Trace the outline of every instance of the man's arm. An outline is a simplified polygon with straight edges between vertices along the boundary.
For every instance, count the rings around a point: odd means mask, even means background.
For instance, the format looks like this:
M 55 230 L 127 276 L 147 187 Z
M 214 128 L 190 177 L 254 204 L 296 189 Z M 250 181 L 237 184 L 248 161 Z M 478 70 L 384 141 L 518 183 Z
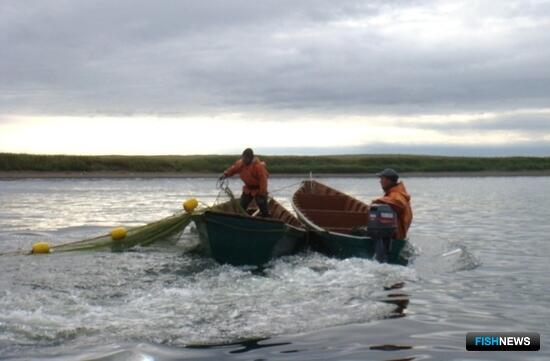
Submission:
M 235 174 L 239 173 L 243 165 L 243 164 L 242 160 L 237 160 L 234 164 L 224 171 L 223 175 L 226 177 L 230 177 L 234 175 Z
M 390 205 L 398 214 L 402 214 L 404 212 L 406 205 L 403 200 L 398 197 L 393 196 L 393 198 L 390 194 L 390 196 L 386 196 L 373 200 L 372 203 L 381 203 Z
M 261 164 L 258 168 L 260 184 L 259 185 L 259 194 L 262 195 L 267 195 L 268 191 L 268 173 L 266 168 L 265 165 Z

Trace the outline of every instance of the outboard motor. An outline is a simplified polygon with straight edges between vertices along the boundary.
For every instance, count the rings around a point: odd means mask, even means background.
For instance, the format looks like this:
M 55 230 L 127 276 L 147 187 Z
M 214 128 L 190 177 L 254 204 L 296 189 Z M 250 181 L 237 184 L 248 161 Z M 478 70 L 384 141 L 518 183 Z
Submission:
M 397 216 L 392 207 L 386 204 L 374 204 L 370 206 L 369 215 L 369 220 L 367 224 L 367 236 L 371 237 L 376 243 L 376 250 L 375 256 L 376 260 L 382 263 L 387 261 L 389 253 L 391 249 L 391 241 L 397 226 Z

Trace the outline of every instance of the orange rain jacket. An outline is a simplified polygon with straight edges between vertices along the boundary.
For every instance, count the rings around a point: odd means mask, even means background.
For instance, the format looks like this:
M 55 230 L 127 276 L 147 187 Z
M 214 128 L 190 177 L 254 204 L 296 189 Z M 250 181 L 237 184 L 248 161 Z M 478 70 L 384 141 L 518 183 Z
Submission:
M 252 162 L 248 165 L 245 164 L 242 159 L 237 160 L 235 163 L 224 172 L 225 176 L 229 177 L 235 174 L 239 173 L 241 179 L 244 183 L 243 189 L 243 193 L 248 194 L 254 197 L 257 195 L 267 195 L 267 181 L 269 174 L 267 170 L 266 164 L 257 157 L 255 157 Z
M 397 228 L 395 234 L 395 238 L 400 240 L 405 239 L 413 217 L 410 201 L 411 197 L 407 192 L 403 183 L 400 182 L 385 192 L 384 196 L 373 201 L 373 203 L 381 203 L 390 205 L 397 214 Z

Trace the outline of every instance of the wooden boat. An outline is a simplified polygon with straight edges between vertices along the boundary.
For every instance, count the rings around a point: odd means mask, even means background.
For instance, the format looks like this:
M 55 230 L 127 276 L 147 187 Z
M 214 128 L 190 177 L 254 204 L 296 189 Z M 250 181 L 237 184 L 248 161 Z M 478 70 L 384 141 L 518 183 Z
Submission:
M 369 218 L 369 206 L 362 202 L 346 194 L 313 180 L 308 180 L 303 182 L 299 189 L 293 195 L 292 204 L 297 216 L 311 232 L 309 241 L 313 249 L 327 255 L 341 258 L 354 257 L 372 258 L 375 256 L 376 244 L 375 240 L 356 231 L 358 227 L 366 226 Z M 402 252 L 407 244 L 406 240 L 392 240 L 392 244 L 388 259 L 390 263 L 407 265 L 406 252 Z
M 268 202 L 271 218 L 264 218 L 244 213 L 238 204 L 239 200 L 223 203 L 195 217 L 194 221 L 197 227 L 201 244 L 200 248 L 202 253 L 213 258 L 219 263 L 237 265 L 254 265 L 259 266 L 264 264 L 276 257 L 295 253 L 305 248 L 308 233 L 302 223 L 290 212 L 272 198 Z

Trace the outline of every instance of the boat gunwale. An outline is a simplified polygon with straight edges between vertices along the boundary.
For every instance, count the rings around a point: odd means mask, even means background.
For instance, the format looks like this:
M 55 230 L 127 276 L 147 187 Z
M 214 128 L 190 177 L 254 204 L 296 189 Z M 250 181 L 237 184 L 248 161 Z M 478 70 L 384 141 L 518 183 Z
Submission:
M 296 204 L 296 200 L 297 196 L 299 197 L 298 192 L 305 186 L 305 182 L 314 182 L 323 186 L 335 192 L 337 195 L 346 197 L 363 204 L 370 208 L 366 203 L 358 199 L 338 190 L 319 182 L 312 180 L 304 180 L 298 189 L 294 193 L 292 197 L 292 207 L 298 216 L 299 220 L 314 231 L 321 233 L 350 238 L 357 239 L 370 240 L 372 237 L 364 236 L 359 236 L 351 234 L 331 231 L 318 225 L 301 211 L 301 208 Z
M 284 221 L 278 218 L 266 217 L 253 217 L 247 214 L 243 214 L 233 213 L 225 211 L 213 209 L 206 210 L 203 214 L 214 214 L 228 217 L 239 218 L 245 220 L 250 220 L 261 221 L 271 223 L 276 223 L 286 225 L 286 226 L 301 232 L 307 232 L 307 227 L 303 223 L 300 218 L 294 215 L 287 209 L 282 204 L 272 197 L 269 198 L 278 206 L 282 208 L 286 212 L 290 214 L 302 227 L 299 227 Z
M 204 212 L 203 214 L 213 214 L 228 217 L 238 218 L 246 220 L 261 221 L 268 223 L 275 223 L 292 228 L 299 231 L 307 231 L 306 227 L 299 228 L 295 226 L 278 219 L 269 218 L 255 217 L 244 215 L 235 214 L 217 211 L 209 211 Z M 208 220 L 204 220 L 204 222 L 208 222 Z
M 359 236 L 355 235 L 336 232 L 330 231 L 319 226 L 315 224 L 300 211 L 295 205 L 293 200 L 292 204 L 294 211 L 299 215 L 298 217 L 301 222 L 312 228 L 311 231 L 323 234 L 326 234 L 349 238 L 365 240 L 370 240 L 372 237 L 364 236 Z

